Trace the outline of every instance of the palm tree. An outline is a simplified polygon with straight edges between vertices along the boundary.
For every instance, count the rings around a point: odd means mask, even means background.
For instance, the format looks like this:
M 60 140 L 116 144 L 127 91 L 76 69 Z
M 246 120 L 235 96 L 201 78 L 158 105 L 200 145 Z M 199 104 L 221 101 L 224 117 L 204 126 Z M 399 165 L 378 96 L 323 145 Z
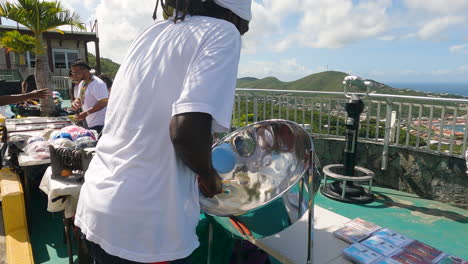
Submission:
M 57 0 L 50 2 L 38 0 L 17 0 L 13 3 L 8 1 L 3 0 L 0 4 L 0 15 L 16 22 L 26 27 L 33 33 L 35 42 L 36 65 L 35 70 L 36 84 L 39 89 L 51 87 L 51 78 L 47 55 L 45 53 L 45 49 L 43 45 L 44 33 L 51 30 L 57 31 L 63 34 L 58 28 L 59 26 L 70 25 L 83 29 L 85 28 L 80 21 L 78 14 L 70 11 L 62 7 L 61 3 Z M 42 115 L 49 115 L 53 110 L 53 100 L 51 95 L 49 99 L 41 100 L 41 109 Z
M 33 37 L 29 35 L 23 34 L 15 30 L 13 31 L 7 31 L 1 35 L 0 40 L 0 47 L 5 48 L 7 52 L 13 52 L 19 54 L 19 62 L 20 66 L 25 65 L 25 58 L 24 54 L 29 51 L 29 52 L 33 52 L 35 48 L 35 41 Z

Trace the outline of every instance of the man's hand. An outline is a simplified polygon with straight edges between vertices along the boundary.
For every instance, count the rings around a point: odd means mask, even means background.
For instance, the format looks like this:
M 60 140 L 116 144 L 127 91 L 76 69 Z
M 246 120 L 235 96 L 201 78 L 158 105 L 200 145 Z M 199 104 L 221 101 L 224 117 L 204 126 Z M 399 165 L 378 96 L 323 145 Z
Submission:
M 79 99 L 75 99 L 72 104 L 71 107 L 72 109 L 76 111 L 77 110 L 81 108 L 82 106 L 81 100 Z
M 221 179 L 215 170 L 212 166 L 211 155 L 211 149 L 212 139 L 211 128 L 212 118 L 210 114 L 195 112 L 190 112 L 173 116 L 170 123 L 170 133 L 171 139 L 176 155 L 194 172 L 198 175 L 198 181 L 200 190 L 205 197 L 211 197 L 222 192 Z
M 207 176 L 198 176 L 198 180 L 199 188 L 201 192 L 204 196 L 208 198 L 212 198 L 215 195 L 222 193 L 222 185 L 221 178 L 215 173 L 210 176 L 206 175 Z
M 51 94 L 50 89 L 46 88 L 43 89 L 35 90 L 28 93 L 30 99 L 47 99 Z
M 79 121 L 86 120 L 84 119 L 88 116 L 88 112 L 82 112 L 77 114 L 76 113 L 75 118 L 78 122 Z

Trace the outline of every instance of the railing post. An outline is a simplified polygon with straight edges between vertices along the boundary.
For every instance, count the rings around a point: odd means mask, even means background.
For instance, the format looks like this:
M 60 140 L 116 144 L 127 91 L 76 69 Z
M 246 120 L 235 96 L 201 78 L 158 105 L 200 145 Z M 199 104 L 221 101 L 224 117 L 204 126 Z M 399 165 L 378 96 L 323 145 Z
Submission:
M 391 97 L 387 99 L 386 116 L 385 127 L 384 144 L 382 156 L 382 165 L 381 169 L 384 170 L 388 169 L 387 168 L 388 162 L 388 153 L 390 137 L 392 120 L 391 120 L 393 108 L 392 101 Z
M 458 107 L 455 107 L 454 110 L 453 118 L 452 123 L 452 129 L 450 137 L 450 141 L 449 154 L 452 155 L 453 153 L 453 147 L 455 139 L 455 135 L 458 115 Z
M 439 125 L 439 130 L 438 143 L 437 150 L 440 154 L 441 151 L 441 149 L 444 133 L 444 125 L 445 113 L 446 107 L 444 106 L 443 105 L 442 110 L 441 117 Z
M 420 146 L 421 129 L 421 122 L 423 109 L 423 105 L 419 105 L 419 109 L 418 120 L 417 134 L 416 143 L 416 148 L 419 148 Z
M 237 110 L 238 117 L 237 122 L 238 120 L 237 124 L 239 126 L 236 128 L 240 128 L 241 126 L 241 97 L 238 93 L 237 98 L 237 106 L 238 112 Z
M 428 128 L 428 137 L 427 147 L 426 147 L 429 152 L 431 149 L 431 142 L 432 136 L 433 122 L 434 106 L 432 105 L 431 104 L 430 109 L 429 123 Z
M 246 102 L 245 100 L 245 109 L 246 121 L 245 125 L 246 127 L 249 123 L 248 124 L 249 118 L 249 95 L 246 95 L 245 98 Z
M 377 114 L 376 119 L 375 136 L 375 141 L 377 142 L 379 141 L 379 137 L 380 121 L 381 107 L 381 103 L 379 100 L 377 103 Z
M 254 122 L 258 122 L 258 99 L 255 95 L 254 100 L 254 104 L 253 108 L 254 106 L 253 112 L 254 110 Z
M 405 146 L 409 146 L 411 134 L 410 132 L 412 125 L 412 110 L 413 104 L 411 103 L 409 104 L 408 113 L 408 118 L 406 124 L 406 139 Z
M 270 113 L 270 119 L 273 119 L 274 117 L 274 105 L 275 97 L 273 96 L 272 95 L 271 100 L 270 107 L 271 105 Z
M 397 117 L 397 113 L 396 111 L 392 111 L 391 113 L 390 128 L 390 142 L 395 143 L 396 143 L 396 132 L 397 126 L 396 128 Z
M 368 100 L 368 102 L 369 104 L 365 106 L 367 111 L 366 112 L 366 139 L 369 139 L 370 131 L 370 117 L 372 104 L 372 100 Z
M 297 122 L 297 97 L 294 97 L 294 122 L 298 123 Z

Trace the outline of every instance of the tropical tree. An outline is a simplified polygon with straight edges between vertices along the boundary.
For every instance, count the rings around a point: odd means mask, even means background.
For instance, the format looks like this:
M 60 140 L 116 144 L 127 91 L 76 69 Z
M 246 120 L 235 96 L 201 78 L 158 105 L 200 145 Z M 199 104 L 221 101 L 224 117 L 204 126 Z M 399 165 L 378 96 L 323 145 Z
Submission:
M 79 15 L 64 8 L 58 0 L 52 2 L 40 0 L 15 0 L 17 1 L 2 0 L 0 4 L 0 16 L 13 20 L 29 29 L 33 34 L 35 42 L 34 52 L 36 56 L 36 65 L 35 70 L 36 84 L 39 89 L 51 87 L 51 78 L 47 55 L 45 53 L 45 48 L 43 44 L 44 40 L 44 33 L 48 31 L 54 30 L 62 34 L 64 32 L 57 28 L 60 26 L 71 25 L 83 29 L 85 28 L 80 21 Z M 42 115 L 49 115 L 53 110 L 53 100 L 51 95 L 48 99 L 41 100 L 41 109 Z
M 29 52 L 33 52 L 35 48 L 35 38 L 29 35 L 23 34 L 15 30 L 13 31 L 7 31 L 3 33 L 0 37 L 0 46 L 6 49 L 7 52 L 14 52 L 20 55 L 19 64 L 24 66 L 25 62 L 25 53 L 29 51 Z

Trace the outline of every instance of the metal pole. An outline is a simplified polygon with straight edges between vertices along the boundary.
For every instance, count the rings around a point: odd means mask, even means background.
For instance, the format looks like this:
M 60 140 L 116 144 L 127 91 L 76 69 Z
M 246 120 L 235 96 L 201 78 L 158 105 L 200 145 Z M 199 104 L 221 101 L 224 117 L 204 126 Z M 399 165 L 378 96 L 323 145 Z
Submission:
M 315 167 L 314 160 L 314 153 L 313 149 L 310 149 L 309 154 L 309 167 L 307 171 L 307 185 L 309 193 L 309 201 L 308 226 L 307 247 L 308 245 L 307 252 L 307 264 L 313 264 L 313 256 L 314 242 L 313 244 L 314 236 L 314 197 L 313 193 L 315 190 L 313 189 L 314 179 L 314 165 Z
M 391 117 L 393 109 L 392 100 L 388 98 L 387 103 L 387 107 L 385 127 L 384 146 L 383 152 L 382 155 L 382 165 L 381 169 L 385 170 L 387 169 L 388 161 L 388 153 L 390 137 L 391 123 Z
M 207 260 L 207 264 L 211 264 L 211 254 L 212 250 L 213 236 L 213 227 L 211 221 L 209 221 L 208 238 L 208 249 Z

